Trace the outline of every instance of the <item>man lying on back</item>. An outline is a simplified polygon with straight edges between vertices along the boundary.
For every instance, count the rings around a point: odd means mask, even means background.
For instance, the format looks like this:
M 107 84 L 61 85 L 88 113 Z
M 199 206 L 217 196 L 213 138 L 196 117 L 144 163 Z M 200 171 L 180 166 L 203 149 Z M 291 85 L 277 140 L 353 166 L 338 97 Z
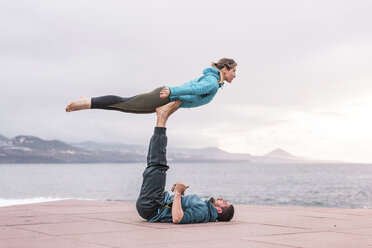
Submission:
M 166 173 L 169 167 L 167 164 L 166 155 L 167 138 L 166 133 L 166 124 L 168 117 L 176 111 L 182 102 L 176 101 L 156 109 L 157 117 L 157 123 L 152 137 L 150 141 L 147 159 L 147 166 L 143 174 L 143 180 L 140 193 L 136 203 L 137 211 L 141 217 L 151 222 L 171 222 L 180 224 L 212 222 L 217 221 L 230 221 L 233 217 L 234 213 L 234 209 L 233 205 L 222 198 L 216 199 L 212 197 L 210 200 L 202 201 L 198 195 L 184 195 L 186 190 L 190 186 L 187 186 L 181 182 L 174 184 L 171 190 L 175 194 L 171 195 L 165 191 L 166 179 Z

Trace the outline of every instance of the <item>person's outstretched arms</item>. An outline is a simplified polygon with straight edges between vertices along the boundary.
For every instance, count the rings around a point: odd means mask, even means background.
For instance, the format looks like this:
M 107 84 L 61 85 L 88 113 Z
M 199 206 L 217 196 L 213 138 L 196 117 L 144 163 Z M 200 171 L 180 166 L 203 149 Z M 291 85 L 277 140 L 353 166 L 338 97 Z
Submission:
M 172 210 L 172 219 L 173 223 L 179 223 L 183 217 L 184 215 L 184 213 L 182 207 L 181 199 L 181 195 L 184 195 L 185 190 L 190 187 L 188 186 L 187 186 L 181 182 L 179 182 L 172 188 L 172 192 L 174 190 L 175 193 L 173 201 Z

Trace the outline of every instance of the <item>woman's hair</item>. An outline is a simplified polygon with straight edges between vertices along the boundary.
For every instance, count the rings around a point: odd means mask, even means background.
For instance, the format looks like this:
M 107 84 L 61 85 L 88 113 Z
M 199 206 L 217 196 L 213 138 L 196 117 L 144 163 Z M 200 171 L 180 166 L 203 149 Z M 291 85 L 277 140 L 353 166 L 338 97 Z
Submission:
M 232 59 L 227 58 L 223 58 L 221 59 L 216 63 L 212 62 L 212 66 L 219 70 L 224 69 L 222 68 L 226 67 L 228 71 L 229 70 L 235 67 L 236 65 L 237 67 L 237 63 Z

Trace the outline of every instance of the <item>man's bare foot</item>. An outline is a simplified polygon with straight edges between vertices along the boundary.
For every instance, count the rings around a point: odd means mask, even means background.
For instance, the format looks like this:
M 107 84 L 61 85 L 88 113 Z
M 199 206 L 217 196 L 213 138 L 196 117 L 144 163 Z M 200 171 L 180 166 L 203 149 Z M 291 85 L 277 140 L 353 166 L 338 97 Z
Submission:
M 168 117 L 176 111 L 182 102 L 183 101 L 178 100 L 177 101 L 171 102 L 167 104 L 160 107 L 156 108 L 156 112 L 158 116 Z
M 165 127 L 168 117 L 176 111 L 182 103 L 182 101 L 178 100 L 177 101 L 171 102 L 163 106 L 156 108 L 157 118 L 157 127 Z
M 88 98 L 84 96 L 82 96 L 76 100 L 71 102 L 66 108 L 66 112 L 70 112 L 80 110 L 86 109 L 90 109 L 91 107 L 91 98 Z

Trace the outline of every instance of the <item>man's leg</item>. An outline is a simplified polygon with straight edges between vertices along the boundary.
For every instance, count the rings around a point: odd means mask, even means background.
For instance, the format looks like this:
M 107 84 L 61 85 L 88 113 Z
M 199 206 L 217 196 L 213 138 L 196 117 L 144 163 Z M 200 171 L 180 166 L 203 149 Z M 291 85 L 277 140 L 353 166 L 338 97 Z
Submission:
M 155 128 L 154 133 L 150 141 L 147 159 L 147 166 L 143 174 L 143 180 L 140 193 L 136 203 L 137 210 L 140 216 L 145 219 L 149 220 L 156 215 L 158 210 L 164 204 L 164 192 L 166 181 L 166 173 L 169 168 L 167 164 L 166 155 L 167 138 L 166 133 L 166 123 L 169 116 L 176 111 L 181 103 L 180 101 L 176 101 L 156 109 L 157 115 L 157 124 Z

